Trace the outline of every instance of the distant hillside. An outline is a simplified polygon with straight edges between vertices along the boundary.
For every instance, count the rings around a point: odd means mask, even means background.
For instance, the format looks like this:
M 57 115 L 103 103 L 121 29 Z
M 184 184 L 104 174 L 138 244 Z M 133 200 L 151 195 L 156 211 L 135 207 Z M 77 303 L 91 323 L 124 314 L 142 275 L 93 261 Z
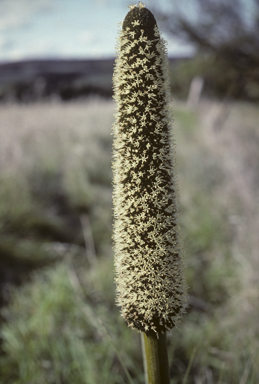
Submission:
M 55 97 L 59 97 L 63 100 L 68 100 L 76 97 L 85 96 L 94 93 L 109 97 L 112 95 L 112 75 L 114 59 L 105 59 L 103 60 L 32 60 L 6 63 L 0 64 L 0 100 L 4 100 L 31 101 L 44 98 Z
M 0 102 L 9 101 L 30 102 L 53 97 L 63 100 L 70 100 L 76 98 L 85 97 L 91 94 L 97 94 L 104 97 L 112 97 L 112 76 L 114 63 L 113 59 L 89 60 L 29 60 L 14 62 L 0 64 Z M 170 60 L 171 63 L 179 61 L 178 57 Z

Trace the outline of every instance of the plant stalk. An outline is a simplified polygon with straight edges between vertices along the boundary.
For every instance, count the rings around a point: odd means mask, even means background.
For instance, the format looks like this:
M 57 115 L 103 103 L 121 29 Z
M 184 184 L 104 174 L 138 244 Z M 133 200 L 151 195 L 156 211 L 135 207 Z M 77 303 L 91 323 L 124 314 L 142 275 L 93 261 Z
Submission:
M 166 337 L 166 333 L 158 333 L 159 338 L 157 338 L 156 334 L 148 335 L 143 331 L 142 335 L 144 347 L 145 352 L 143 356 L 144 360 L 144 365 L 146 368 L 146 384 L 170 384 L 169 366 L 167 350 Z

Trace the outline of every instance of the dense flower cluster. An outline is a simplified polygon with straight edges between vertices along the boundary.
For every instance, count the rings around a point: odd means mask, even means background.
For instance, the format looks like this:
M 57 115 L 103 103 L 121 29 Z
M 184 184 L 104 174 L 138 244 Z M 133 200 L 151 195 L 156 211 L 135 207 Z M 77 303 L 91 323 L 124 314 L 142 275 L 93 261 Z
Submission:
M 163 332 L 177 325 L 186 309 L 186 286 L 178 212 L 178 205 L 174 145 L 171 135 L 170 95 L 168 77 L 168 60 L 164 41 L 161 37 L 153 14 L 141 3 L 137 6 L 132 6 L 123 23 L 119 38 L 118 52 L 114 74 L 114 86 L 115 98 L 118 107 L 113 128 L 114 140 L 114 160 L 113 164 L 114 180 L 114 229 L 115 265 L 117 292 L 117 304 L 121 307 L 122 315 L 130 326 L 141 331 L 150 332 Z

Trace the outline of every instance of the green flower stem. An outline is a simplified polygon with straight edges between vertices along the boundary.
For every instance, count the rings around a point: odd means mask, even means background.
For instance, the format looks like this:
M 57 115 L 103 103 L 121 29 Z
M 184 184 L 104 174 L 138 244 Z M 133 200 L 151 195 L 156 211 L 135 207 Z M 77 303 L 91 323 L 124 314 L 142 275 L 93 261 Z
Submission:
M 166 337 L 166 333 L 158 333 L 159 338 L 155 335 L 148 335 L 143 332 L 142 335 L 144 343 L 145 355 L 145 364 L 147 372 L 146 384 L 170 384 L 169 367 L 167 350 Z

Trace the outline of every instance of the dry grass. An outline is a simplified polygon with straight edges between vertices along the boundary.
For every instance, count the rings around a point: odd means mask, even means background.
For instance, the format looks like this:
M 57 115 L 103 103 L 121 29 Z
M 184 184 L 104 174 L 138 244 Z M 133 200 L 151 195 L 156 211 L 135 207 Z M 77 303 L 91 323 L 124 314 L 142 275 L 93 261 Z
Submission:
M 214 308 L 215 322 L 208 320 L 203 324 L 206 329 L 200 336 L 205 338 L 203 346 L 207 345 L 207 357 L 212 357 L 216 366 L 224 365 L 226 370 L 237 370 L 236 376 L 226 376 L 222 374 L 223 382 L 230 382 L 255 383 L 259 380 L 256 365 L 259 361 L 258 342 L 259 328 L 257 319 L 259 308 L 259 280 L 258 276 L 259 266 L 258 250 L 259 246 L 259 206 L 258 202 L 259 174 L 259 136 L 258 123 L 259 113 L 257 107 L 247 104 L 222 104 L 203 101 L 199 107 L 196 125 L 186 133 L 177 132 L 179 163 L 184 172 L 180 176 L 180 186 L 184 212 L 183 225 L 190 227 L 190 223 L 186 224 L 192 217 L 193 204 L 198 204 L 199 214 L 195 215 L 196 223 L 192 224 L 198 226 L 203 221 L 202 215 L 208 216 L 207 228 L 212 224 L 212 242 L 206 249 L 196 249 L 195 244 L 187 253 L 190 268 L 197 263 L 199 258 L 203 259 L 203 264 L 212 264 L 212 275 L 209 270 L 199 269 L 202 274 L 196 277 L 204 279 L 207 274 L 214 283 L 214 288 L 218 290 L 224 287 L 222 295 L 215 295 L 217 304 Z M 214 382 L 206 378 L 207 372 L 200 374 L 206 382 Z M 204 212 L 201 208 L 200 199 L 207 205 Z M 185 106 L 179 105 L 180 110 L 185 111 Z M 219 225 L 213 226 L 220 219 Z M 216 332 L 209 328 L 216 327 Z M 193 256 L 188 253 L 194 251 Z M 190 331 L 195 332 L 192 326 Z M 188 233 L 186 240 L 188 244 Z
M 0 122 L 1 126 L 0 133 L 0 150 L 1 172 L 8 172 L 13 169 L 26 170 L 35 166 L 35 162 L 47 162 L 50 155 L 49 161 L 56 162 L 61 161 L 65 163 L 67 156 L 86 156 L 90 155 L 91 145 L 85 146 L 85 142 L 90 142 L 93 135 L 103 135 L 112 122 L 112 113 L 113 103 L 95 99 L 93 99 L 89 102 L 82 102 L 63 104 L 58 102 L 27 105 L 7 104 L 0 106 Z

